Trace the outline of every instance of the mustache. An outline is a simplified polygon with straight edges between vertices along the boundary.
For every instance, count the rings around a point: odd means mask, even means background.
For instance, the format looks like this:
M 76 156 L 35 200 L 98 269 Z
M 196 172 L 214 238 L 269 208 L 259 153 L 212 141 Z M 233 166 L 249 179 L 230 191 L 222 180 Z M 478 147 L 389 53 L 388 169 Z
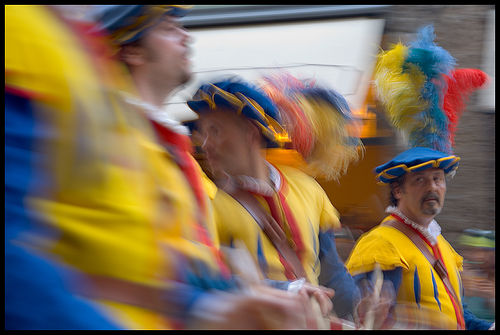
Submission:
M 422 201 L 423 202 L 430 200 L 434 200 L 440 203 L 439 195 L 431 192 L 431 193 L 426 194 L 423 198 Z

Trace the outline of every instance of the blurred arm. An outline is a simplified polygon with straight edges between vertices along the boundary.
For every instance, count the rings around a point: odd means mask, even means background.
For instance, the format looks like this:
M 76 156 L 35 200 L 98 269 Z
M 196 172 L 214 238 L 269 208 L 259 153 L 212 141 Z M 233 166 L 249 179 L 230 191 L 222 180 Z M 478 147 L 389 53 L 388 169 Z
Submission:
M 467 331 L 468 330 L 487 330 L 491 327 L 493 323 L 479 318 L 475 316 L 472 312 L 467 309 L 467 304 L 463 302 L 462 305 L 463 305 L 464 317 L 465 322 Z
M 58 264 L 26 250 L 18 245 L 19 241 L 25 233 L 35 233 L 34 217 L 24 202 L 30 188 L 35 152 L 35 119 L 31 101 L 27 98 L 5 92 L 5 294 L 5 329 L 119 329 L 116 325 L 109 321 L 90 303 L 76 296 L 65 286 L 66 274 Z
M 359 290 L 353 278 L 348 272 L 338 254 L 335 243 L 335 238 L 333 230 L 328 230 L 319 234 L 320 252 L 319 256 L 321 265 L 321 269 L 319 277 L 319 284 L 334 289 L 335 293 L 333 300 L 334 310 L 339 317 L 345 317 L 353 313 L 354 308 L 361 298 Z

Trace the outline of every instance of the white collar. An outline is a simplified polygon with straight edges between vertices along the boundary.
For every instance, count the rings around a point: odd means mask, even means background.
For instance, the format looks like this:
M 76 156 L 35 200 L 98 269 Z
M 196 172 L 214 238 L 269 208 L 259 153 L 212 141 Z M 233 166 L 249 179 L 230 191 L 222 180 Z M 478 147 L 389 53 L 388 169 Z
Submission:
M 235 178 L 242 188 L 260 194 L 267 196 L 271 196 L 274 192 L 278 192 L 281 186 L 281 178 L 279 173 L 277 169 L 272 165 L 269 162 L 265 161 L 266 165 L 268 166 L 269 176 L 272 185 L 269 184 L 259 179 L 252 177 L 244 175 L 240 175 L 235 177 Z
M 280 189 L 281 185 L 281 179 L 280 174 L 276 168 L 271 164 L 267 161 L 265 161 L 266 165 L 268 166 L 269 172 L 269 177 L 273 185 L 273 187 L 276 192 Z
M 140 108 L 146 114 L 148 118 L 157 122 L 177 133 L 184 135 L 190 135 L 189 129 L 180 122 L 176 120 L 171 119 L 169 115 L 163 110 L 149 103 L 145 102 L 138 98 L 131 95 L 131 94 L 121 91 L 120 94 L 124 97 L 125 102 Z
M 393 206 L 388 206 L 386 209 L 386 213 L 392 214 L 393 213 L 397 215 L 402 218 L 405 223 L 411 226 L 416 229 L 424 235 L 429 241 L 434 246 L 437 242 L 437 238 L 441 233 L 441 228 L 437 222 L 433 219 L 428 226 L 427 229 L 418 224 L 411 220 L 402 213 L 397 207 Z

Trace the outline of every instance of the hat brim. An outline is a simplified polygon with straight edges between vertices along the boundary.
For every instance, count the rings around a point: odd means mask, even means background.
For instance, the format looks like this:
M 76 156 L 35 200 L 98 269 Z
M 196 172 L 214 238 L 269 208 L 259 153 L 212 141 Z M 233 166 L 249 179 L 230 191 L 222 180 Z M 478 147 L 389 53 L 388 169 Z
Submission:
M 460 158 L 450 153 L 446 153 L 426 147 L 413 147 L 401 153 L 386 163 L 377 167 L 375 171 L 377 174 L 376 179 L 381 183 L 391 183 L 408 172 L 412 172 L 421 171 L 430 168 L 436 168 L 443 169 L 446 174 L 447 174 L 457 169 Z

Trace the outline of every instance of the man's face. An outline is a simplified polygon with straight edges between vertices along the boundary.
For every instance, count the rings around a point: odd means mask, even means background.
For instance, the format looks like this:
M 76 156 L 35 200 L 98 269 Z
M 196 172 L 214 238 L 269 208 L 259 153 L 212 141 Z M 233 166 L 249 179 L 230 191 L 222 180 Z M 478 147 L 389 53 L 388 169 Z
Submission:
M 431 168 L 418 172 L 410 172 L 406 174 L 403 184 L 394 189 L 394 195 L 398 201 L 398 208 L 411 218 L 418 221 L 424 219 L 433 218 L 440 213 L 443 207 L 446 190 L 446 183 L 443 169 Z
M 150 76 L 154 76 L 161 81 L 167 81 L 176 86 L 186 83 L 191 78 L 191 63 L 189 57 L 189 49 L 188 45 L 189 39 L 189 34 L 181 25 L 176 17 L 169 16 L 167 15 L 154 27 L 144 35 L 144 42 L 142 45 L 145 49 L 145 61 L 148 63 Z
M 248 166 L 249 154 L 248 131 L 248 121 L 238 115 L 233 111 L 220 109 L 220 110 L 201 114 L 198 122 L 201 138 L 202 148 L 205 153 L 212 174 L 217 178 L 223 177 L 224 173 L 231 175 L 236 175 L 241 174 L 242 167 Z

